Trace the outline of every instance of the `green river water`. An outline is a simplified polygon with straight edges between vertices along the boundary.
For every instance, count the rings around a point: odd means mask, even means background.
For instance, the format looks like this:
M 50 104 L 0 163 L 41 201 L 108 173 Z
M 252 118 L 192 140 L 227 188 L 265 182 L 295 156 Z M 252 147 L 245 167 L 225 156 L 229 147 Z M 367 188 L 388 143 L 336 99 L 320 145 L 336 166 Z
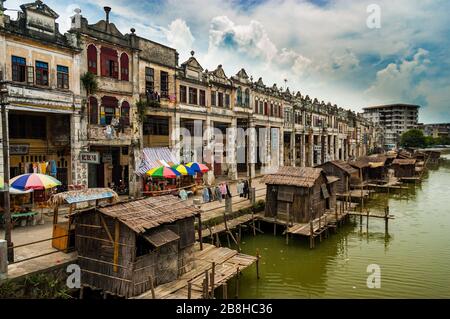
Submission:
M 391 214 L 395 215 L 395 219 L 389 221 L 389 236 L 385 234 L 384 220 L 371 218 L 367 233 L 365 217 L 361 228 L 359 217 L 351 217 L 349 222 L 328 238 L 317 244 L 315 249 L 309 249 L 309 241 L 305 238 L 293 237 L 287 246 L 283 235 L 273 236 L 273 227 L 265 228 L 265 234 L 260 234 L 255 237 L 248 234 L 243 235 L 242 249 L 244 253 L 255 255 L 257 248 L 262 256 L 260 263 L 260 280 L 256 279 L 255 265 L 245 270 L 240 280 L 239 298 L 450 298 L 450 154 L 446 154 L 447 161 L 426 173 L 426 178 L 418 186 L 411 185 L 409 192 L 384 194 L 377 193 L 368 205 L 371 211 L 383 210 L 380 206 L 388 201 Z M 366 282 L 368 276 L 367 269 L 368 264 L 378 264 L 381 270 L 381 288 L 369 289 Z M 230 294 L 236 290 L 231 285 Z

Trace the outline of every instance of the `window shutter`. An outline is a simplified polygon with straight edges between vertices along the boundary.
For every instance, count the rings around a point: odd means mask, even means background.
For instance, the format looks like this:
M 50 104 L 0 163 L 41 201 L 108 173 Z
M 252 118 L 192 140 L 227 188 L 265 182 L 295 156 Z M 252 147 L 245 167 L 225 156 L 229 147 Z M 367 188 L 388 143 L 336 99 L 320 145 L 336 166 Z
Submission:
M 27 83 L 30 84 L 34 84 L 34 67 L 32 66 L 28 66 L 27 69 Z
M 88 56 L 88 71 L 96 75 L 97 75 L 97 50 L 95 46 L 91 44 L 91 45 L 88 46 L 87 54 Z

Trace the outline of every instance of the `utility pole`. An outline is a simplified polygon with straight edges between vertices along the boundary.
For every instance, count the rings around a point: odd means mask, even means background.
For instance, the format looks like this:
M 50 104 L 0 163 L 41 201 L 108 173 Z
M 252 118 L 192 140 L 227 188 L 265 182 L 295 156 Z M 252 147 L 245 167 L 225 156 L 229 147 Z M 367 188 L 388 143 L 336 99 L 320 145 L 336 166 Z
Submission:
M 5 99 L 8 92 L 3 80 L 0 76 L 0 102 L 1 106 L 2 128 L 2 135 L 4 179 L 4 188 L 5 188 L 3 193 L 4 197 L 4 217 L 3 217 L 5 224 L 5 239 L 7 242 L 8 257 L 8 261 L 10 262 L 14 261 L 14 256 L 12 239 L 11 232 L 12 228 L 10 206 L 9 183 L 9 149 L 7 123 L 7 118 L 6 105 L 7 103 Z

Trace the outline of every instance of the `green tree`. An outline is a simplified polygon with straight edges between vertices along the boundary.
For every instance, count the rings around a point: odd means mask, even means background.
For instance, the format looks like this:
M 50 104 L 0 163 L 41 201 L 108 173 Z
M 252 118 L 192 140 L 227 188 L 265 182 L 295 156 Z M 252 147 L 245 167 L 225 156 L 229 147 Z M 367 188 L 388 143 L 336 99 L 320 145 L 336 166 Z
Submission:
M 405 132 L 401 135 L 400 141 L 400 145 L 403 147 L 425 147 L 426 145 L 426 139 L 422 131 L 423 130 L 416 129 L 412 129 Z

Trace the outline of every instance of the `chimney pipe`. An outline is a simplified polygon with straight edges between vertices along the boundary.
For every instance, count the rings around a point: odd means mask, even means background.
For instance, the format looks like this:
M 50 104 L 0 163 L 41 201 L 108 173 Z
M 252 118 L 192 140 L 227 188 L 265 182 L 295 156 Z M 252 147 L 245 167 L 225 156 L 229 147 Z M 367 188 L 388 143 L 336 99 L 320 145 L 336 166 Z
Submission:
M 109 14 L 111 10 L 111 7 L 106 6 L 105 5 L 104 10 L 106 14 L 106 22 L 108 25 L 109 21 Z

